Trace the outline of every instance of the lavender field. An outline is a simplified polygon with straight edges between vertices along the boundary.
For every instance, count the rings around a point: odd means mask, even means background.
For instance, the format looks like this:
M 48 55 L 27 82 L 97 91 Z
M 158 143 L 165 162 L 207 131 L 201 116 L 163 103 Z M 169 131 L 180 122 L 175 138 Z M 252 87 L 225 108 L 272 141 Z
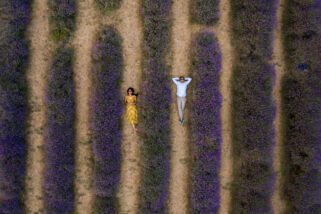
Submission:
M 24 190 L 24 182 L 26 171 L 26 158 L 27 154 L 26 137 L 27 117 L 28 113 L 27 94 L 28 86 L 26 83 L 26 69 L 30 53 L 28 43 L 24 34 L 27 26 L 30 21 L 30 12 L 31 1 L 12 1 L 14 2 L 1 1 L 0 6 L 1 15 L 0 16 L 1 33 L 0 46 L 0 138 L 0 213 L 21 213 L 23 209 L 23 205 L 22 194 Z
M 275 177 L 272 166 L 272 155 L 274 140 L 274 133 L 273 120 L 275 116 L 274 111 L 274 106 L 272 98 L 272 90 L 275 73 L 273 66 L 270 62 L 272 54 L 272 45 L 274 21 L 276 16 L 276 1 L 260 1 L 257 3 L 252 3 L 255 1 L 242 0 L 231 3 L 232 27 L 232 47 L 236 56 L 233 64 L 231 81 L 232 93 L 232 131 L 233 179 L 231 193 L 231 213 L 272 213 L 272 207 L 270 201 L 275 181 Z
M 0 214 L 78 213 L 82 214 L 143 213 L 260 214 L 264 213 L 321 214 L 321 0 L 237 0 L 11 0 L 0 0 Z M 188 90 L 184 125 L 178 125 L 175 91 L 171 78 L 180 75 L 192 77 Z M 134 87 L 138 95 L 138 132 L 134 132 L 126 119 L 124 98 L 127 87 Z
M 93 60 L 92 75 L 93 89 L 90 101 L 90 108 L 92 112 L 90 122 L 93 149 L 94 165 L 94 176 L 93 174 L 95 202 L 94 209 L 96 213 L 112 213 L 116 212 L 117 206 L 115 197 L 120 178 L 120 170 L 121 158 L 120 149 L 122 136 L 121 135 L 121 115 L 123 111 L 120 89 L 120 82 L 122 75 L 122 71 L 123 61 L 121 53 L 121 40 L 117 31 L 113 27 L 109 27 L 100 32 L 96 43 L 93 47 L 91 56 Z
M 53 63 L 50 69 L 49 80 L 46 92 L 45 102 L 48 107 L 48 117 L 46 127 L 44 131 L 45 164 L 44 177 L 44 206 L 48 213 L 69 213 L 74 211 L 74 196 L 73 185 L 75 174 L 74 147 L 75 131 L 73 126 L 75 121 L 75 108 L 73 72 L 72 66 L 73 50 L 62 46 L 58 48 L 57 53 L 54 57 Z
M 190 110 L 189 141 L 191 149 L 191 157 L 192 157 L 190 170 L 191 180 L 191 189 L 189 201 L 192 213 L 205 213 L 218 212 L 219 208 L 219 185 L 220 187 L 219 177 L 222 136 L 221 138 L 220 115 L 221 101 L 222 97 L 219 91 L 219 74 L 221 67 L 221 53 L 214 33 L 205 31 L 197 34 L 193 42 L 193 48 L 191 68 L 192 72 L 192 77 L 194 81 L 191 86 L 191 102 L 194 107 Z

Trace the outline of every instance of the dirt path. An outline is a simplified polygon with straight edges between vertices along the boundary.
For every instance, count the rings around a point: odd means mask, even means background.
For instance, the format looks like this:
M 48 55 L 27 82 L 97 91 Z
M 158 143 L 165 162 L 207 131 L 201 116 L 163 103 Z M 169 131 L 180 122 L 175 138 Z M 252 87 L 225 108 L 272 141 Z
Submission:
M 229 19 L 230 5 L 229 0 L 220 0 L 220 17 L 219 24 L 217 28 L 216 33 L 221 50 L 222 56 L 222 67 L 220 77 L 220 89 L 222 96 L 221 118 L 222 128 L 222 138 L 221 159 L 221 163 L 220 178 L 221 182 L 220 191 L 220 208 L 219 213 L 224 214 L 229 213 L 230 203 L 230 184 L 232 180 L 232 164 L 231 149 L 232 145 L 231 138 L 231 94 L 230 79 L 232 72 L 232 61 L 233 63 L 231 44 Z
M 28 128 L 28 134 L 27 138 L 28 146 L 27 169 L 25 200 L 26 210 L 30 213 L 39 213 L 43 210 L 42 189 L 44 164 L 43 135 L 43 128 L 46 116 L 46 111 L 44 103 L 44 92 L 49 64 L 52 52 L 52 44 L 48 41 L 49 35 L 48 10 L 47 1 L 41 0 L 34 0 L 32 7 L 32 20 L 28 31 L 28 35 L 31 42 L 31 53 L 30 66 L 27 75 L 27 80 L 30 86 L 30 99 L 29 101 L 31 109 L 29 121 L 30 125 Z
M 171 105 L 171 122 L 172 138 L 171 165 L 169 193 L 169 208 L 168 206 L 169 213 L 188 213 L 188 199 L 187 195 L 188 181 L 188 167 L 187 163 L 188 153 L 187 131 L 186 124 L 182 127 L 178 121 L 178 113 L 176 103 L 176 89 L 174 83 L 172 83 L 172 93 L 173 101 Z M 189 50 L 191 39 L 191 33 L 189 23 L 189 0 L 175 0 L 173 3 L 173 10 L 172 45 L 172 76 L 179 76 L 181 75 L 188 76 L 189 66 Z M 187 100 L 185 116 L 185 120 L 188 113 L 187 110 L 189 106 Z
M 118 16 L 120 20 L 117 26 L 118 29 L 121 34 L 123 41 L 123 47 L 124 67 L 123 80 L 121 88 L 124 95 L 126 94 L 126 89 L 130 86 L 134 87 L 134 89 L 139 90 L 139 86 L 141 77 L 141 54 L 142 26 L 139 12 L 140 6 L 140 0 L 123 0 Z M 125 117 L 123 117 L 122 163 L 121 168 L 121 179 L 118 194 L 120 206 L 120 213 L 124 214 L 127 213 L 137 213 L 138 205 L 138 194 L 140 178 L 140 149 L 137 134 L 133 133 L 132 127 L 128 123 Z
M 273 166 L 276 173 L 276 187 L 272 199 L 273 210 L 275 214 L 283 213 L 284 207 L 284 203 L 281 199 L 280 194 L 280 178 L 281 162 L 280 158 L 281 154 L 281 148 L 282 144 L 281 139 L 281 111 L 280 113 L 281 96 L 280 92 L 281 88 L 281 80 L 284 73 L 284 60 L 281 34 L 282 20 L 282 16 L 283 10 L 284 0 L 280 0 L 278 4 L 277 15 L 277 24 L 276 29 L 274 33 L 274 38 L 273 42 L 274 46 L 273 58 L 273 62 L 275 66 L 275 85 L 273 90 L 273 94 L 274 100 L 276 107 L 276 116 L 274 121 L 275 133 L 275 145 L 273 157 Z
M 75 187 L 76 193 L 76 213 L 83 214 L 91 213 L 93 196 L 91 190 L 92 178 L 93 170 L 91 164 L 92 152 L 91 145 L 89 142 L 89 108 L 88 104 L 90 95 L 90 83 L 91 57 L 91 51 L 99 22 L 97 13 L 94 7 L 94 0 L 83 0 L 78 3 L 77 29 L 75 33 L 73 44 L 75 48 L 75 62 L 74 66 L 75 74 L 74 72 L 76 91 L 76 145 L 75 143 L 76 173 Z

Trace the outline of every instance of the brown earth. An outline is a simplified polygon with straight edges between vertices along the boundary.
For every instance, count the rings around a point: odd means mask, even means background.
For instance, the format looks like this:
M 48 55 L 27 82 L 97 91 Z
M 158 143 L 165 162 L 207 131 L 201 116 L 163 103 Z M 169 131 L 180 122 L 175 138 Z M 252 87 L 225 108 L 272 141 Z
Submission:
M 76 131 L 75 154 L 76 168 L 75 191 L 76 205 L 75 207 L 76 213 L 81 213 L 86 214 L 92 212 L 92 207 L 93 195 L 91 190 L 92 184 L 92 179 L 93 171 L 91 161 L 93 157 L 89 134 L 89 116 L 90 114 L 89 103 L 91 83 L 90 81 L 91 63 L 91 51 L 99 25 L 99 17 L 94 6 L 94 0 L 84 0 L 78 2 L 78 13 L 76 27 L 76 31 L 74 36 L 73 45 L 75 49 L 74 74 L 76 93 Z
M 47 1 L 41 0 L 34 0 L 32 7 L 32 20 L 28 30 L 28 37 L 31 41 L 30 46 L 31 56 L 30 61 L 30 65 L 27 72 L 27 80 L 30 86 L 29 96 L 30 96 L 29 104 L 31 109 L 29 121 L 29 126 L 27 132 L 28 156 L 27 158 L 26 185 L 25 199 L 26 209 L 28 213 L 43 213 L 43 194 L 42 189 L 44 164 L 43 135 L 43 129 L 45 122 L 46 109 L 44 103 L 44 93 L 46 82 L 46 80 L 53 48 L 52 44 L 49 40 L 49 33 L 48 10 Z
M 284 73 L 284 60 L 282 43 L 281 32 L 282 15 L 283 11 L 284 0 L 280 0 L 278 3 L 277 15 L 277 19 L 276 30 L 274 31 L 273 48 L 274 46 L 273 59 L 273 63 L 275 67 L 275 85 L 273 90 L 273 94 L 274 100 L 276 107 L 276 115 L 274 123 L 275 131 L 275 147 L 273 157 L 274 163 L 273 161 L 273 166 L 276 173 L 276 185 L 274 193 L 272 199 L 272 204 L 274 213 L 283 213 L 285 208 L 284 203 L 280 195 L 281 163 L 281 149 L 282 145 L 281 136 L 281 114 L 280 110 L 281 100 L 281 96 L 280 92 L 281 88 L 281 80 Z
M 127 88 L 131 86 L 138 92 L 141 78 L 141 51 L 142 29 L 139 11 L 140 7 L 140 0 L 123 0 L 122 5 L 118 13 L 118 19 L 116 19 L 117 27 L 122 36 L 123 42 L 122 48 L 123 48 L 124 67 L 123 76 L 123 81 L 121 87 L 124 97 L 126 93 Z M 127 213 L 137 213 L 138 203 L 138 194 L 140 179 L 140 144 L 138 136 L 133 130 L 132 126 L 131 126 L 123 115 L 122 152 L 121 176 L 118 194 L 120 206 L 120 213 L 124 214 Z
M 222 97 L 221 117 L 222 137 L 221 160 L 220 179 L 221 183 L 220 190 L 220 206 L 219 213 L 224 214 L 229 213 L 230 202 L 231 198 L 230 191 L 230 184 L 232 180 L 232 159 L 231 152 L 232 148 L 231 131 L 231 91 L 230 80 L 232 72 L 232 68 L 233 58 L 231 45 L 230 30 L 230 19 L 229 15 L 230 11 L 230 4 L 229 0 L 220 0 L 220 19 L 216 30 L 216 33 L 221 50 L 222 56 L 222 67 L 220 77 L 220 89 Z
M 172 147 L 171 156 L 171 164 L 168 209 L 170 213 L 187 213 L 188 205 L 187 191 L 188 185 L 188 149 L 187 132 L 186 123 L 182 127 L 178 121 L 179 120 L 176 102 L 176 87 L 170 78 L 172 93 L 173 101 L 171 105 L 171 120 L 172 140 L 171 149 Z M 171 41 L 172 55 L 171 57 L 172 61 L 172 77 L 176 77 L 181 75 L 188 76 L 189 66 L 189 51 L 191 36 L 191 32 L 189 24 L 189 0 L 174 0 L 172 12 L 173 14 L 172 42 Z M 184 117 L 187 124 L 190 121 L 186 121 L 189 106 L 187 97 L 185 115 Z

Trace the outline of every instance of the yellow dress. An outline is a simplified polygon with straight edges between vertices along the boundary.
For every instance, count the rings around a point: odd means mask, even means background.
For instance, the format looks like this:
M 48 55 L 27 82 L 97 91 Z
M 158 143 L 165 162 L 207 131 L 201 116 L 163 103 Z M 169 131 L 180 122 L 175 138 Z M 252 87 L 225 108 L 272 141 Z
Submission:
M 125 96 L 126 108 L 126 117 L 130 124 L 137 124 L 138 122 L 138 114 L 136 104 L 137 99 L 135 95 L 130 96 L 126 95 L 128 96 Z

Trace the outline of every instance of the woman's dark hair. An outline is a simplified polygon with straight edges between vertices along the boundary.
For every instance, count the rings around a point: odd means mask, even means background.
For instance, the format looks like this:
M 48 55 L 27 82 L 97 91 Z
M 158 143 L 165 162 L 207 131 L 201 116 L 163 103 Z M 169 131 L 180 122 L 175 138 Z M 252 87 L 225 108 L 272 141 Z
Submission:
M 130 90 L 132 91 L 132 95 L 138 96 L 138 93 L 135 93 L 135 91 L 133 87 L 129 87 L 127 90 L 127 96 Z

